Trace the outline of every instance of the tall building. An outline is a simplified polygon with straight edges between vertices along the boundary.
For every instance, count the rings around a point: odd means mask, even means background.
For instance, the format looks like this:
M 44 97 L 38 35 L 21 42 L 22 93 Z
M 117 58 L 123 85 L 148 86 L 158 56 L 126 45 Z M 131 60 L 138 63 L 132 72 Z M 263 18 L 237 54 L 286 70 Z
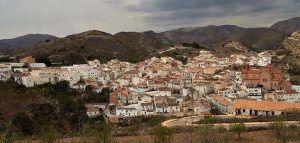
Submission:
M 291 91 L 291 83 L 289 82 L 284 80 L 281 70 L 275 69 L 270 65 L 264 66 L 265 67 L 252 68 L 251 69 L 249 65 L 243 65 L 242 70 L 242 83 L 248 86 L 252 86 L 254 87 L 261 86 L 265 89 L 270 90 L 282 90 Z

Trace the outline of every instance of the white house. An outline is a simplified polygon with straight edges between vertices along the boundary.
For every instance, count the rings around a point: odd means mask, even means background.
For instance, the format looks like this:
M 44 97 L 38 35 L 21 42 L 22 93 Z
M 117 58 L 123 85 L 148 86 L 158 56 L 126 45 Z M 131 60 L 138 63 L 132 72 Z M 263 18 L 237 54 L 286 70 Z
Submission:
M 11 73 L 9 72 L 0 72 L 0 81 L 6 81 L 11 77 Z
M 87 108 L 87 111 L 86 112 L 89 118 L 93 118 L 101 115 L 99 109 L 99 108 L 91 106 L 85 108 Z
M 149 115 L 154 115 L 155 113 L 154 111 L 154 107 L 153 103 L 141 103 L 141 109 L 142 107 L 141 114 L 142 115 L 146 116 Z
M 292 90 L 297 91 L 295 92 L 300 92 L 300 85 L 292 85 Z
M 232 95 L 234 92 L 235 91 L 229 88 L 223 88 L 218 90 L 218 95 L 221 95 L 225 97 L 229 97 L 231 93 Z
M 266 66 L 272 63 L 272 58 L 270 54 L 266 52 L 261 52 L 263 53 L 259 53 L 258 56 L 257 66 Z
M 248 87 L 247 86 L 246 91 L 248 94 L 248 98 L 255 99 L 262 99 L 262 88 L 260 87 Z
M 204 96 L 208 94 L 213 92 L 214 88 L 213 84 L 211 83 L 205 83 L 207 82 L 203 83 L 204 82 L 200 83 L 198 83 L 191 86 L 198 92 L 199 96 L 203 97 Z
M 29 69 L 27 68 L 17 67 L 19 68 L 13 68 L 13 72 L 17 72 L 22 73 L 29 72 Z
M 79 82 L 74 84 L 73 85 L 72 83 L 71 88 L 79 90 L 85 90 L 85 89 L 87 85 L 87 83 L 83 82 Z
M 274 92 L 275 99 L 278 101 L 291 102 L 300 102 L 300 93 L 298 92 L 293 91 L 289 92 Z
M 29 63 L 29 67 L 34 67 L 32 68 L 41 67 L 46 67 L 46 64 L 42 63 Z
M 138 116 L 138 113 L 136 108 L 129 108 L 117 107 L 116 110 L 116 115 L 122 117 L 129 117 Z
M 172 113 L 172 114 L 176 112 L 180 112 L 180 106 L 177 102 L 176 104 L 176 99 L 170 98 L 166 96 L 158 96 L 160 97 L 155 97 L 155 103 L 154 101 L 155 106 L 155 110 L 157 114 L 168 114 Z
M 100 61 L 96 59 L 92 61 L 88 61 L 88 65 L 93 66 L 100 67 L 101 65 Z
M 285 115 L 296 110 L 300 110 L 300 103 L 279 102 L 266 101 L 246 100 L 240 99 L 238 99 L 234 101 L 234 105 L 235 115 L 239 115 L 256 116 L 270 116 L 281 115 Z
M 198 101 L 193 101 L 191 107 L 192 105 L 193 112 L 197 114 L 208 113 L 210 113 L 211 109 L 211 107 L 208 101 L 204 100 L 205 99 L 201 99 Z
M 11 65 L 7 64 L 0 64 L 0 72 L 8 72 L 12 70 Z
M 151 103 L 153 100 L 152 96 L 148 94 L 144 93 L 142 94 L 140 94 L 139 97 L 138 96 L 140 102 L 143 103 Z
M 148 87 L 147 83 L 139 83 L 138 85 L 134 87 L 133 91 L 139 93 L 141 93 L 149 91 L 149 85 Z
M 163 87 L 159 88 L 158 87 L 158 92 L 156 93 L 158 97 L 159 96 L 171 96 L 171 91 L 173 91 L 169 88 Z
M 208 101 L 212 103 L 214 106 L 214 108 L 216 108 L 220 110 L 222 112 L 228 114 L 232 114 L 234 113 L 233 102 L 229 99 L 223 96 L 217 95 L 210 95 L 212 96 L 207 96 Z
M 33 77 L 30 75 L 26 75 L 28 76 L 23 76 L 21 77 L 22 83 L 24 86 L 29 87 L 33 87 L 35 85 L 34 82 Z
M 106 106 L 106 104 L 104 103 L 88 103 L 84 105 L 86 106 L 84 107 L 92 107 L 100 109 L 98 110 L 101 111 L 103 112 L 105 110 Z

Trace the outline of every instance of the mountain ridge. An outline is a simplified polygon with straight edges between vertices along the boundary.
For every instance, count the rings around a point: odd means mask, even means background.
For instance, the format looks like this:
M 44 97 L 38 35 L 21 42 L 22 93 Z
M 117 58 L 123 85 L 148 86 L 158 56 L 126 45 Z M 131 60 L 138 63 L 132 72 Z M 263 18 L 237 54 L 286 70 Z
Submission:
M 42 57 L 47 58 L 53 63 L 74 64 L 81 63 L 85 63 L 86 60 L 99 59 L 105 61 L 116 58 L 126 61 L 135 62 L 142 60 L 151 54 L 153 51 L 162 49 L 167 47 L 170 45 L 167 43 L 163 43 L 157 40 L 161 38 L 160 35 L 156 35 L 155 33 L 151 33 L 151 35 L 146 33 L 132 32 L 120 32 L 113 35 L 102 31 L 94 30 L 90 30 L 80 33 L 71 35 L 48 42 L 44 42 L 40 43 L 33 47 L 20 49 L 14 51 L 14 54 L 18 55 L 22 57 L 31 55 L 37 57 L 44 56 Z M 160 39 L 163 41 L 164 39 Z
M 285 20 L 280 21 L 272 25 L 270 28 L 276 31 L 287 34 L 287 35 L 291 35 L 293 32 L 298 31 L 300 30 L 300 17 L 296 17 L 292 18 Z
M 45 42 L 47 40 L 57 39 L 57 37 L 52 35 L 46 34 L 28 34 L 26 35 L 25 35 L 10 39 L 4 39 L 0 40 L 0 47 L 9 49 L 13 49 L 22 48 L 31 47 L 40 42 Z

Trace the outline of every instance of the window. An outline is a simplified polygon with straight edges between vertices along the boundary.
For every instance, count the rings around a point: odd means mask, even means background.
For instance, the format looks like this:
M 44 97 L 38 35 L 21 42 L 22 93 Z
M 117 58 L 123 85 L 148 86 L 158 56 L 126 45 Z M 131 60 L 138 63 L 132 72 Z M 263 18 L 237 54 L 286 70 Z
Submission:
M 264 78 L 263 81 L 264 82 L 268 82 L 268 79 Z

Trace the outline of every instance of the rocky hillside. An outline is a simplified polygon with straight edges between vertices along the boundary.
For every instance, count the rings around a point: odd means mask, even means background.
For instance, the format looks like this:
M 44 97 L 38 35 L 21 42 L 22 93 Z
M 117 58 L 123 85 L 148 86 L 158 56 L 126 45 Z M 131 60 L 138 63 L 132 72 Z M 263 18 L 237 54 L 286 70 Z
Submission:
M 31 47 L 38 43 L 43 42 L 49 41 L 53 39 L 56 39 L 57 37 L 51 35 L 43 34 L 30 34 L 26 35 L 11 39 L 6 39 L 0 40 L 0 48 L 7 49 L 15 49 L 22 48 Z
M 16 51 L 15 54 L 21 56 L 32 55 L 36 57 L 42 56 L 50 59 L 51 63 L 56 63 L 70 64 L 79 63 L 85 63 L 86 60 L 90 60 L 96 58 L 105 61 L 115 58 L 126 61 L 135 62 L 139 61 L 149 56 L 154 52 L 169 47 L 168 41 L 159 35 L 153 32 L 138 33 L 136 32 L 124 32 L 118 33 L 114 35 L 99 31 L 93 30 L 85 32 L 68 36 L 64 38 L 58 39 L 48 42 L 44 42 L 37 45 L 32 48 L 27 48 Z
M 260 52 L 266 50 L 274 50 L 279 48 L 286 37 L 284 34 L 274 31 L 268 28 L 248 28 L 246 30 L 235 34 L 230 37 L 229 37 L 222 41 L 217 42 L 212 46 L 215 47 L 221 47 L 231 41 L 236 41 L 242 44 L 247 47 L 251 50 L 258 52 Z
M 227 25 L 217 26 L 209 25 L 211 26 L 202 27 L 186 28 L 182 28 L 169 31 L 163 32 L 161 34 L 170 40 L 175 43 L 182 43 L 184 42 L 189 43 L 196 42 L 203 46 L 204 46 L 208 47 L 216 42 L 224 39 L 229 37 L 234 34 L 244 31 L 245 31 L 245 28 L 243 28 L 233 25 Z
M 283 45 L 283 47 L 287 49 L 292 51 L 292 53 L 296 55 L 300 55 L 300 31 L 297 31 L 295 32 L 290 36 L 284 40 Z
M 284 49 L 280 50 L 283 52 L 279 52 L 278 55 L 281 56 L 285 57 L 286 58 L 281 61 L 285 63 L 286 63 L 293 67 L 300 67 L 300 31 L 296 32 L 295 31 L 292 35 L 285 39 L 283 43 L 282 44 L 282 48 Z M 300 76 L 300 73 L 298 73 L 299 74 Z
M 232 41 L 215 50 L 217 52 L 213 52 L 216 53 L 214 54 L 220 57 L 228 57 L 233 54 L 241 54 L 249 56 L 255 55 L 255 52 L 252 51 L 248 48 L 242 44 L 238 42 L 234 41 Z
M 275 30 L 279 32 L 284 33 L 288 35 L 290 35 L 294 32 L 300 30 L 300 17 L 297 17 L 293 18 L 286 20 L 278 22 L 271 26 L 271 29 Z
M 203 46 L 207 47 L 211 49 L 217 49 L 223 46 L 231 41 L 236 41 L 255 51 L 260 51 L 277 49 L 281 44 L 284 39 L 285 39 L 286 35 L 268 28 L 242 28 L 237 26 L 229 25 L 222 26 L 210 26 L 198 28 L 182 28 L 174 30 L 160 33 L 174 43 L 180 43 L 187 42 L 189 43 L 196 42 Z
M 281 65 L 285 65 L 288 70 L 288 71 L 292 76 L 292 81 L 296 84 L 300 84 L 300 31 L 296 32 L 295 32 L 290 36 L 285 39 L 282 44 L 282 48 L 277 50 L 277 58 L 279 58 L 275 62 Z

